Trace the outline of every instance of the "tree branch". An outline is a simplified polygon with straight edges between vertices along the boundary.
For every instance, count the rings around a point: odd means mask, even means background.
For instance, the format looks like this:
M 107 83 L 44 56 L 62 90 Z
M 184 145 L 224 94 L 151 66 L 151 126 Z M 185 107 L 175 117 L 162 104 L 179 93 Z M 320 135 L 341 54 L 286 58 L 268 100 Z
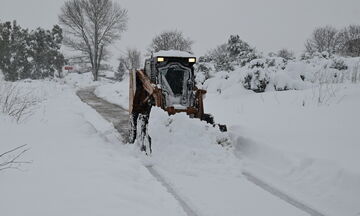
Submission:
M 10 159 L 5 159 L 5 161 L 1 163 L 0 164 L 0 171 L 7 169 L 19 169 L 19 166 L 26 164 L 33 163 L 30 161 L 22 161 L 18 160 L 23 154 L 30 150 L 30 148 L 28 148 L 24 149 L 26 146 L 28 145 L 26 144 L 12 149 L 4 153 L 0 154 L 0 158 L 8 157 Z M 17 150 L 21 150 L 19 149 L 23 149 L 22 151 L 19 152 L 14 155 L 10 155 L 11 153 L 15 153 Z

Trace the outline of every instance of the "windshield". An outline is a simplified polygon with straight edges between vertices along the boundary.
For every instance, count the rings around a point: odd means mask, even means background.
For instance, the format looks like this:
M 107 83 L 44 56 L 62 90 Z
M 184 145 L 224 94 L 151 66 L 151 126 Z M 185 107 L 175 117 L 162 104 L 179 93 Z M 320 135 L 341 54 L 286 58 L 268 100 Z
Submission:
M 166 79 L 174 94 L 175 95 L 182 95 L 183 86 L 184 76 L 184 70 L 177 68 L 169 68 L 165 76 Z
M 175 96 L 179 96 L 183 94 L 183 90 L 186 86 L 186 82 L 190 77 L 190 69 L 182 66 L 178 64 L 172 64 L 165 67 L 159 69 L 160 72 L 162 76 L 162 83 L 163 87 L 167 87 L 171 88 L 166 90 L 171 90 L 171 93 Z
M 187 90 L 187 85 L 189 78 L 190 80 L 191 73 L 191 69 L 183 66 L 181 64 L 176 63 L 172 64 L 171 64 L 159 69 L 161 76 L 161 81 L 162 89 L 166 91 L 171 97 L 177 101 L 179 101 L 176 103 L 181 103 L 180 101 L 182 97 L 186 97 L 187 93 L 186 88 Z

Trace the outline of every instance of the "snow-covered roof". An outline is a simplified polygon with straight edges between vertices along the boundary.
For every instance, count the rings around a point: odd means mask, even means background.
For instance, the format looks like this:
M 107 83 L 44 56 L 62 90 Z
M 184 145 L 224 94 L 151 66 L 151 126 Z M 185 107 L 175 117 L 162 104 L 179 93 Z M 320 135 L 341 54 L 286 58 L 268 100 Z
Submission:
M 182 57 L 184 58 L 195 57 L 195 56 L 187 52 L 176 50 L 169 50 L 165 51 L 164 50 L 157 52 L 152 55 L 155 57 Z

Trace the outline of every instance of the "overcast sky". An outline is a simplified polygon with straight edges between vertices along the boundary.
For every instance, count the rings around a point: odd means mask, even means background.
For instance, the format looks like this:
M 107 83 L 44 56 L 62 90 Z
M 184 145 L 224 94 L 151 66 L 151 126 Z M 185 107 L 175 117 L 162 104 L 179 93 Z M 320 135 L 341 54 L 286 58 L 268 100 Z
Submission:
M 196 55 L 202 55 L 208 50 L 226 41 L 230 34 L 238 34 L 243 39 L 263 52 L 276 51 L 282 48 L 288 48 L 298 52 L 302 52 L 304 43 L 316 26 L 331 25 L 340 28 L 349 24 L 360 24 L 360 0 L 142 0 L 115 0 L 129 11 L 129 18 L 128 29 L 117 47 L 120 50 L 124 50 L 128 47 L 135 47 L 144 51 L 154 35 L 164 30 L 175 29 L 182 31 L 195 42 L 193 48 Z M 16 19 L 21 26 L 32 28 L 39 26 L 49 28 L 58 22 L 57 17 L 64 0 L 0 0 L 0 17 L 2 21 Z

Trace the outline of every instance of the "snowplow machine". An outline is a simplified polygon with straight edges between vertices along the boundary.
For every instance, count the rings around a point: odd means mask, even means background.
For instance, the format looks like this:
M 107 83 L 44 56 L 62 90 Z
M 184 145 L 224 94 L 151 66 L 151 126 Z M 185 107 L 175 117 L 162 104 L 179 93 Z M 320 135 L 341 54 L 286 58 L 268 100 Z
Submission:
M 130 71 L 129 100 L 130 129 L 129 130 L 129 143 L 139 142 L 141 150 L 146 152 L 146 154 L 151 154 L 151 138 L 147 132 L 148 120 L 152 106 L 160 107 L 171 115 L 182 112 L 186 113 L 191 118 L 197 118 L 218 127 L 222 131 L 227 131 L 226 125 L 215 125 L 212 115 L 204 113 L 204 109 L 203 98 L 207 91 L 196 88 L 194 72 L 194 65 L 196 62 L 196 58 L 188 53 L 179 51 L 161 51 L 153 54 L 150 58 L 145 61 L 144 69 Z

